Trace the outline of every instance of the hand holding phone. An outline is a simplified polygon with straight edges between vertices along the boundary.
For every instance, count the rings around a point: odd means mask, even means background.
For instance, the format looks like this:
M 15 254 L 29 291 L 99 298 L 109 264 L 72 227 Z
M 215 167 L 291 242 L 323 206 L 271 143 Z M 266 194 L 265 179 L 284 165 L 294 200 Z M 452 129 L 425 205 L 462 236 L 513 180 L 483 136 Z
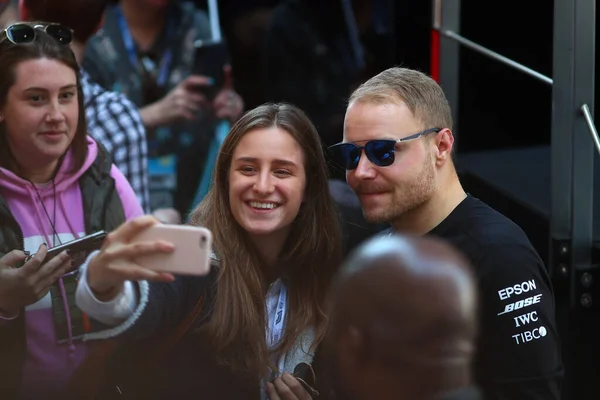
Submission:
M 212 79 L 212 85 L 206 86 L 198 88 L 206 97 L 210 102 L 214 99 L 219 91 L 223 88 L 225 81 L 225 66 L 229 64 L 229 58 L 227 45 L 223 41 L 207 40 L 198 40 L 194 42 L 195 52 L 194 65 L 192 69 L 192 74 L 196 75 L 205 76 Z
M 91 252 L 100 248 L 106 236 L 106 232 L 102 231 L 99 231 L 92 234 L 82 237 L 73 240 L 48 249 L 41 260 L 42 265 L 48 262 L 63 252 L 68 250 L 72 259 L 74 260 L 74 267 L 78 266 Z M 36 256 L 36 253 L 29 255 L 19 265 L 19 267 L 23 265 Z
M 93 293 L 104 301 L 111 301 L 125 281 L 145 280 L 163 282 L 171 282 L 174 278 L 172 273 L 195 275 L 206 275 L 210 270 L 210 258 L 212 243 L 212 236 L 209 230 L 205 228 L 186 226 L 163 225 L 154 217 L 147 215 L 128 221 L 108 235 L 99 253 L 92 258 L 87 268 L 87 282 Z
M 160 254 L 168 254 L 174 251 L 174 244 L 162 240 L 154 241 L 135 242 L 134 239 L 141 233 L 155 225 L 159 224 L 158 220 L 151 216 L 147 215 L 127 221 L 108 235 L 99 253 L 91 259 L 87 268 L 87 283 L 96 296 L 104 301 L 109 301 L 118 293 L 118 289 L 127 280 L 132 281 L 143 280 L 169 282 L 174 279 L 171 274 L 156 272 L 143 267 L 135 262 L 136 258 L 143 255 L 151 257 Z
M 19 309 L 38 301 L 46 295 L 56 280 L 72 269 L 72 260 L 66 252 L 62 252 L 47 262 L 43 262 L 48 250 L 45 245 L 41 245 L 38 250 L 33 256 L 27 257 L 25 253 L 19 250 L 15 250 L 0 258 L 0 313 L 6 317 L 15 316 Z M 18 269 L 12 266 L 21 264 Z
M 206 87 L 210 87 L 210 78 L 197 75 L 190 75 L 179 83 L 173 88 L 160 100 L 152 104 L 145 107 L 145 114 L 149 118 L 148 123 L 150 126 L 155 128 L 184 120 L 195 120 L 201 110 L 209 105 L 206 98 L 198 88 Z
M 240 96 L 233 88 L 231 67 L 227 64 L 224 69 L 225 77 L 224 85 L 213 101 L 213 109 L 217 118 L 222 119 L 228 119 L 232 124 L 242 115 L 244 108 L 244 104 L 243 100 Z
M 106 231 L 99 231 L 92 234 L 82 237 L 54 247 L 48 250 L 44 259 L 43 263 L 47 262 L 65 250 L 69 250 L 73 258 L 81 259 L 81 258 L 85 259 L 91 252 L 100 248 L 106 236 Z
M 132 243 L 140 243 L 158 241 L 173 243 L 173 251 L 169 253 L 139 255 L 134 258 L 136 263 L 145 268 L 155 271 L 187 275 L 207 275 L 210 271 L 210 257 L 212 250 L 212 234 L 208 229 L 200 227 L 156 224 L 138 234 L 132 239 Z

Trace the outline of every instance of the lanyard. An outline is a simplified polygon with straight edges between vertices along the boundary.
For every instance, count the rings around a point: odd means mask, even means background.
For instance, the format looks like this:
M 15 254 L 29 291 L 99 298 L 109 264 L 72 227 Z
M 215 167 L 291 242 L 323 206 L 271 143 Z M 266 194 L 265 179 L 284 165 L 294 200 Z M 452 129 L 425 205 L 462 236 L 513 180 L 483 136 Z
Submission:
M 213 169 L 220 147 L 228 134 L 230 129 L 230 125 L 227 120 L 222 120 L 217 124 L 215 135 L 210 143 L 207 157 L 202 175 L 192 206 L 195 208 L 201 201 L 208 192 L 213 173 Z
M 270 337 L 269 340 L 269 347 L 273 347 L 277 345 L 283 336 L 284 330 L 284 326 L 286 314 L 287 302 L 287 290 L 284 284 L 281 281 L 279 282 L 280 288 L 279 296 L 275 311 L 275 316 L 273 320 L 273 324 L 269 328 Z
M 139 65 L 138 57 L 134 41 L 132 37 L 128 26 L 120 8 L 116 6 L 116 15 L 120 28 L 122 37 L 128 56 L 130 62 L 133 67 L 137 69 Z M 170 67 L 172 60 L 172 51 L 169 47 L 163 54 L 159 68 L 159 72 L 157 80 L 157 85 L 160 87 L 164 86 L 168 77 Z M 167 39 L 170 39 L 173 28 L 173 19 L 168 16 L 167 29 Z
M 273 319 L 273 323 L 271 323 L 269 317 L 269 326 L 267 332 L 267 343 L 269 348 L 271 349 L 276 346 L 283 336 L 285 322 L 287 303 L 287 290 L 281 279 L 277 284 L 280 289 L 277 303 L 275 309 L 275 315 Z M 281 355 L 281 357 L 277 360 L 277 364 L 280 374 L 284 372 L 285 355 Z M 261 400 L 267 400 L 269 399 L 266 393 L 265 386 L 265 381 L 261 381 Z

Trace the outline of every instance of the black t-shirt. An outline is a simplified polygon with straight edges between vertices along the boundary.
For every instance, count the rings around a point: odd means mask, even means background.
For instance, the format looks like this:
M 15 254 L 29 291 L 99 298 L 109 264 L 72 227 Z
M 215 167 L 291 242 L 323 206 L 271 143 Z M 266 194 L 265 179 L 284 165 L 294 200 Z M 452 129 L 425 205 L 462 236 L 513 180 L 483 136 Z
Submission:
M 523 230 L 510 220 L 476 198 L 468 195 L 446 219 L 429 233 L 444 239 L 463 252 L 472 262 L 479 284 L 480 308 L 480 327 L 478 349 L 474 370 L 477 383 L 483 392 L 485 399 L 508 400 L 559 400 L 563 373 L 559 341 L 555 320 L 555 302 L 550 280 L 545 267 Z

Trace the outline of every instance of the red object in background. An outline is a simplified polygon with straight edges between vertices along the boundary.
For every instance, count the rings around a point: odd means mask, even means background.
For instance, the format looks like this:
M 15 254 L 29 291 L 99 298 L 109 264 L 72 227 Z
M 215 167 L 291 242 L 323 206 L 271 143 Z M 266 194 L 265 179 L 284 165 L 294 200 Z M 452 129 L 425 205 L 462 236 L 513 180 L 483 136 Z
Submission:
M 91 332 L 91 324 L 89 320 L 89 318 L 86 313 L 82 313 L 83 323 L 84 332 L 88 333 Z
M 432 28 L 431 33 L 430 60 L 430 75 L 435 81 L 439 83 L 440 58 L 440 34 L 438 30 Z

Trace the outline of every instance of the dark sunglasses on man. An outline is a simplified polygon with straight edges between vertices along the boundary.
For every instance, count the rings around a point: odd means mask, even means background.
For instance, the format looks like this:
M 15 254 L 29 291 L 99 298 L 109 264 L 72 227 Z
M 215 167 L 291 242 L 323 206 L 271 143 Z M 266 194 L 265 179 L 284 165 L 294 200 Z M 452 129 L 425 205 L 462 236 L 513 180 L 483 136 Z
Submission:
M 9 26 L 2 31 L 10 42 L 17 45 L 30 43 L 35 40 L 37 30 L 43 31 L 61 44 L 68 45 L 73 41 L 73 32 L 71 29 L 60 24 L 52 23 L 36 23 L 32 24 L 22 23 L 16 23 Z
M 395 159 L 395 151 L 397 143 L 405 142 L 419 138 L 424 135 L 434 132 L 438 133 L 443 129 L 439 128 L 432 128 L 397 140 L 381 139 L 367 141 L 364 146 L 358 146 L 353 143 L 340 143 L 329 147 L 334 161 L 347 170 L 353 170 L 357 168 L 363 151 L 370 162 L 379 167 L 384 167 L 392 165 Z

